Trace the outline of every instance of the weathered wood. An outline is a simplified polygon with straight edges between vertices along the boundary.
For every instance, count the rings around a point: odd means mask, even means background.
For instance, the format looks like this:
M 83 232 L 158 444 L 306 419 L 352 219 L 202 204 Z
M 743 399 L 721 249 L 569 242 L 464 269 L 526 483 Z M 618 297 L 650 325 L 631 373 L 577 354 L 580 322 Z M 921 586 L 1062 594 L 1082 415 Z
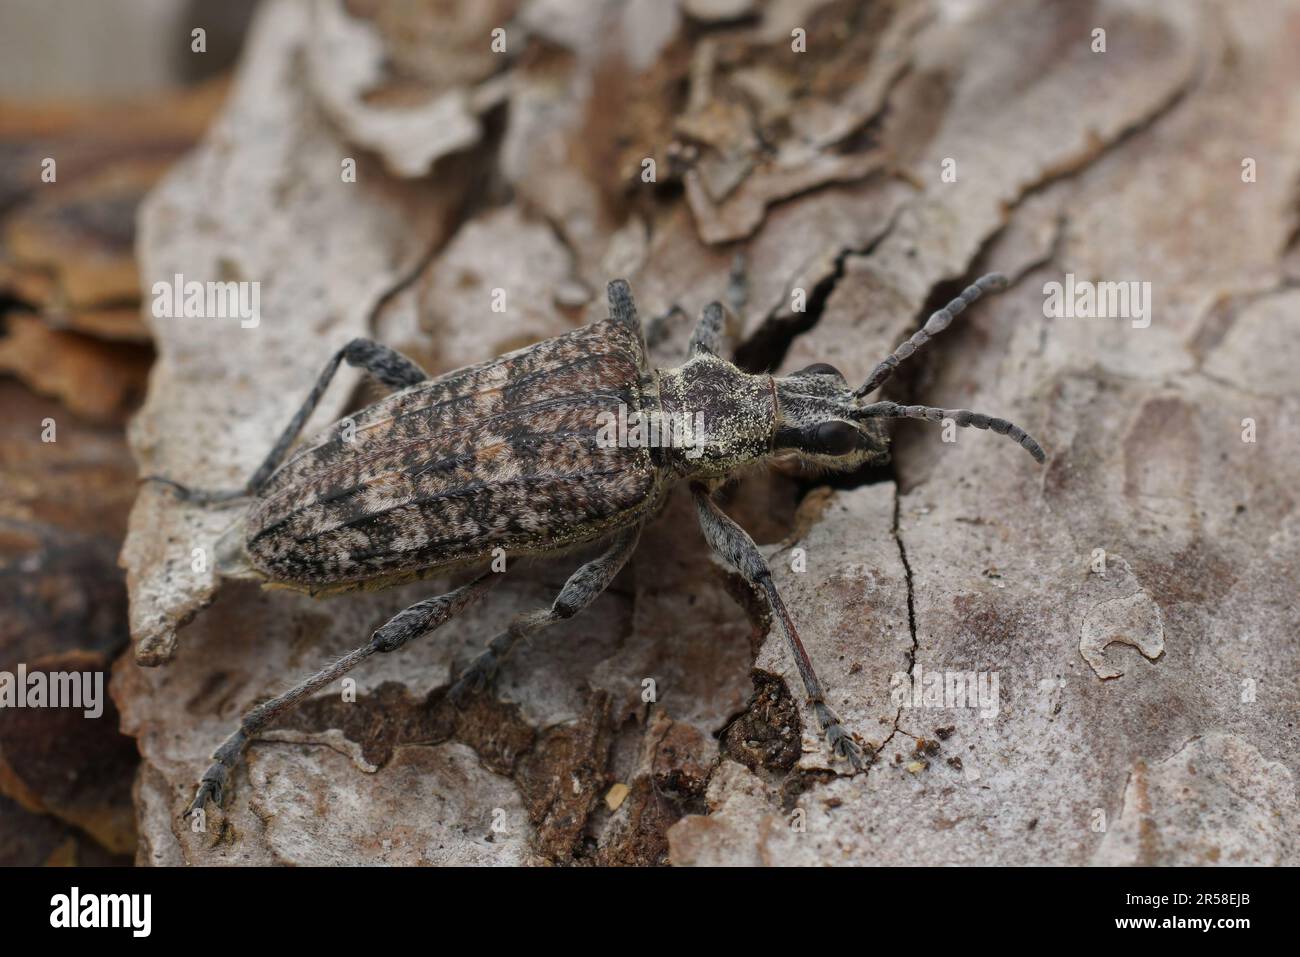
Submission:
M 522 568 L 448 636 L 406 649 L 359 673 L 356 702 L 325 692 L 252 751 L 233 804 L 200 836 L 180 824 L 182 797 L 232 717 L 445 581 L 327 604 L 235 586 L 218 594 L 191 558 L 222 532 L 222 517 L 143 491 L 124 553 L 139 657 L 161 669 L 119 668 L 115 695 L 145 758 L 138 788 L 142 862 L 266 862 L 1085 863 L 1297 862 L 1297 527 L 1296 186 L 1300 181 L 1300 21 L 1284 3 L 813 3 L 690 31 L 657 4 L 523 4 L 491 81 L 478 63 L 399 85 L 381 73 L 388 28 L 354 20 L 375 62 L 349 65 L 346 85 L 289 66 L 312 43 L 309 7 L 272 1 L 259 17 L 231 100 L 210 139 L 150 197 L 142 221 L 143 282 L 232 263 L 265 286 L 260 329 L 153 320 L 161 358 L 133 438 L 142 469 L 217 488 L 247 476 L 328 354 L 353 335 L 373 334 L 445 372 L 601 315 L 603 281 L 627 274 L 646 316 L 726 297 L 736 252 L 744 252 L 750 281 L 736 301 L 741 360 L 791 369 L 824 360 L 859 382 L 969 277 L 995 269 L 1013 278 L 1010 291 L 970 309 L 887 384 L 889 399 L 999 413 L 1034 433 L 1049 453 L 1044 468 L 991 435 L 898 422 L 892 470 L 832 493 L 776 475 L 747 477 L 727 510 L 757 534 L 839 716 L 880 751 L 866 775 L 837 778 L 761 597 L 710 562 L 682 497 L 672 499 L 611 593 L 506 664 L 498 698 L 460 715 L 442 700 L 452 663 L 465 661 L 517 611 L 546 604 L 571 567 Z M 1046 285 L 1076 280 L 1151 283 L 1150 318 L 1047 318 Z M 462 137 L 401 157 L 411 129 L 374 128 L 355 91 L 369 68 L 393 110 L 386 123 L 419 122 L 428 103 L 464 103 Z M 912 682 L 969 673 L 999 694 L 968 707 L 913 707 Z M 505 100 L 503 135 L 482 140 L 478 106 Z M 679 356 L 688 323 L 672 314 L 659 350 Z M 358 183 L 339 182 L 339 158 L 359 154 Z M 343 389 L 319 409 L 319 425 L 343 412 Z M 509 194 L 479 175 L 495 164 Z M 807 53 L 791 50 L 793 29 L 806 31 Z

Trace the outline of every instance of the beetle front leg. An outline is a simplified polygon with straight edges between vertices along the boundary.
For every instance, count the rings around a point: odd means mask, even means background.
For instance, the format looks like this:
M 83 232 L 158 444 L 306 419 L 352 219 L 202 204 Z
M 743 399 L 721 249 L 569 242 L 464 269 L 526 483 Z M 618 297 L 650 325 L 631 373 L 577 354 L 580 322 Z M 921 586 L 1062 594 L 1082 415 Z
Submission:
M 494 678 L 502 662 L 518 642 L 559 621 L 573 617 L 592 603 L 608 586 L 635 550 L 643 526 L 638 524 L 616 534 L 606 551 L 581 566 L 571 575 L 550 607 L 516 616 L 504 631 L 490 642 L 486 650 L 476 658 L 451 687 L 448 697 L 459 706 L 465 704 L 470 696 L 485 689 Z
M 174 488 L 182 500 L 203 504 L 212 504 L 255 495 L 280 464 L 317 406 L 323 394 L 343 361 L 354 367 L 362 369 L 384 384 L 395 389 L 406 388 L 426 380 L 428 376 L 416 363 L 389 347 L 369 339 L 356 338 L 334 354 L 325 366 L 307 397 L 263 462 L 241 489 L 216 491 L 193 490 L 183 484 L 162 476 L 145 476 L 140 481 L 156 481 Z
M 720 355 L 724 352 L 726 344 L 725 313 L 720 302 L 712 302 L 704 307 L 691 336 L 688 347 L 688 358 L 701 354 Z
M 688 359 L 700 354 L 706 354 L 724 357 L 731 351 L 727 327 L 727 312 L 720 302 L 715 301 L 705 305 L 693 330 L 687 352 Z M 748 299 L 748 283 L 746 259 L 743 253 L 737 253 L 733 259 L 727 293 L 729 308 L 734 315 L 742 314 Z
M 204 773 L 194 799 L 186 811 L 187 815 L 202 809 L 209 799 L 220 805 L 229 786 L 231 776 L 254 736 L 280 715 L 314 692 L 340 678 L 373 654 L 395 651 L 409 641 L 434 630 L 453 618 L 485 593 L 502 576 L 493 572 L 486 572 L 471 582 L 444 595 L 418 602 L 399 613 L 374 632 L 368 642 L 312 675 L 282 694 L 255 707 L 242 718 L 240 725 L 212 754 L 213 762 Z
M 694 482 L 691 487 L 705 538 L 715 553 L 738 571 L 751 583 L 762 588 L 786 639 L 805 687 L 809 702 L 825 735 L 832 753 L 848 760 L 856 770 L 862 770 L 867 764 L 862 749 L 840 722 L 826 702 L 824 691 L 792 620 L 774 583 L 768 566 L 751 537 L 718 507 L 705 487 Z

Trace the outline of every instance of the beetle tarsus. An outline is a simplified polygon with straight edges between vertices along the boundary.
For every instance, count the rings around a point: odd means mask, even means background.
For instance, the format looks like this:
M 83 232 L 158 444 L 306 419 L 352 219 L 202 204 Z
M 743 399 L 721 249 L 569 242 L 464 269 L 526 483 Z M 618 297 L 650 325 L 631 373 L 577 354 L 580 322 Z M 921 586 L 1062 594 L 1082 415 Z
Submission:
M 212 755 L 212 762 L 202 776 L 195 797 L 185 812 L 185 818 L 205 809 L 206 803 L 210 800 L 217 806 L 221 806 L 228 790 L 233 770 L 240 760 L 251 737 L 242 724 L 237 730 L 230 735 Z
M 848 760 L 856 771 L 863 771 L 869 763 L 863 749 L 830 709 L 823 704 L 816 708 L 830 750 L 833 756 Z
M 225 767 L 219 764 L 213 764 L 206 772 L 197 789 L 195 797 L 186 810 L 184 816 L 188 818 L 205 810 L 207 804 L 210 800 L 215 806 L 220 806 L 224 797 L 225 789 L 219 781 L 208 778 L 217 770 L 225 772 Z
M 477 657 L 452 685 L 448 692 L 448 697 L 457 708 L 462 708 L 469 704 L 472 698 L 482 693 L 490 687 L 499 669 L 500 662 L 496 654 L 489 648 Z
M 141 477 L 140 482 L 155 482 L 167 486 L 173 490 L 179 500 L 200 505 L 206 505 L 223 503 L 249 497 L 250 493 L 245 489 L 217 490 L 196 490 L 167 477 L 155 475 Z

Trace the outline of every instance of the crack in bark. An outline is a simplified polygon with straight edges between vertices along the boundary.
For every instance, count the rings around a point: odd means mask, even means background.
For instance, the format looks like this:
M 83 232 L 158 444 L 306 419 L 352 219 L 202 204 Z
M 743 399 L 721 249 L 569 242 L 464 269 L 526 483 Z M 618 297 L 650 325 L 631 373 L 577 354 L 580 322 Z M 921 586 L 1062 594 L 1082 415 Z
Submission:
M 899 556 L 904 572 L 909 631 L 911 639 L 911 645 L 907 653 L 908 661 L 907 673 L 910 680 L 914 671 L 919 645 L 915 611 L 913 574 L 901 532 L 901 489 L 896 480 L 895 485 L 894 510 L 891 532 L 899 552 Z M 908 734 L 901 729 L 901 717 L 904 705 L 899 704 L 895 713 L 892 730 L 875 751 L 875 757 L 864 773 L 864 777 L 868 776 L 887 746 L 899 733 Z
M 1215 382 L 1254 396 L 1253 392 L 1241 384 L 1222 380 L 1204 371 L 1204 363 L 1211 353 L 1221 345 L 1235 325 L 1243 311 L 1272 297 L 1282 295 L 1300 288 L 1300 279 L 1284 275 L 1284 261 L 1287 255 L 1287 249 L 1283 249 L 1278 256 L 1277 263 L 1279 274 L 1277 281 L 1267 288 L 1228 294 L 1212 303 L 1196 322 L 1196 329 L 1187 346 L 1196 363 L 1190 374 L 1199 374 Z
M 881 232 L 864 245 L 841 247 L 834 259 L 831 269 L 818 280 L 809 292 L 804 316 L 797 320 L 777 318 L 783 305 L 779 304 L 771 309 L 758 326 L 737 348 L 734 353 L 737 365 L 750 372 L 773 370 L 778 368 L 796 339 L 815 328 L 823 315 L 828 302 L 846 271 L 846 261 L 851 256 L 869 256 L 891 235 L 902 215 L 910 207 L 910 203 L 900 203 Z M 792 288 L 799 277 L 795 276 L 786 284 L 787 291 Z
M 737 363 L 751 371 L 757 368 L 777 368 L 795 339 L 816 327 L 832 294 L 845 273 L 845 262 L 850 255 L 869 256 L 891 235 L 902 216 L 924 197 L 922 193 L 900 204 L 881 233 L 861 247 L 842 247 L 835 257 L 832 269 L 815 284 L 809 295 L 805 318 L 798 322 L 777 320 L 780 305 L 773 308 L 749 337 L 735 351 Z M 1108 141 L 1097 143 L 1094 148 L 1056 167 L 1046 169 L 1038 179 L 1023 186 L 1006 207 L 1006 219 L 986 237 L 970 261 L 975 262 L 1004 231 L 1012 216 L 1029 199 L 1055 185 L 1076 178 L 1114 151 L 1152 128 L 1175 110 L 1204 79 L 1205 67 L 1201 62 L 1182 85 L 1176 88 L 1149 113 L 1121 129 Z M 1050 254 L 1043 263 L 1054 261 L 1063 238 L 1066 213 L 1062 214 Z M 1031 263 L 1023 265 L 1014 278 L 1017 282 L 1028 272 L 1042 263 Z M 931 284 L 932 294 L 942 283 L 941 279 Z

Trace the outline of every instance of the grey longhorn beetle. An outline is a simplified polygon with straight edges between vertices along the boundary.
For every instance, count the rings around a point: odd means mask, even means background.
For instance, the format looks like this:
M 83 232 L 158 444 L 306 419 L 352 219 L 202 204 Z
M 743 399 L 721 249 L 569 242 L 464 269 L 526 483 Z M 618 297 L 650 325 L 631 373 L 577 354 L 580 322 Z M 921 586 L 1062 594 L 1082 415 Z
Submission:
M 916 418 L 992 430 L 1015 440 L 1041 463 L 1045 452 L 1025 431 L 1008 421 L 968 411 L 865 400 L 913 354 L 984 293 L 1005 288 L 1006 278 L 990 273 L 968 287 L 877 366 L 862 387 L 851 389 L 836 368 L 819 363 L 784 376 L 746 373 L 722 357 L 725 314 L 720 303 L 707 305 L 694 328 L 685 364 L 669 369 L 653 369 L 627 281 L 608 284 L 609 318 L 488 361 L 430 379 L 414 362 L 380 343 L 358 337 L 336 352 L 264 461 L 241 490 L 203 493 L 155 475 L 185 500 L 206 504 L 249 498 L 251 503 L 218 542 L 216 565 L 222 577 L 247 578 L 321 595 L 406 583 L 455 566 L 481 565 L 494 555 L 546 555 L 603 539 L 607 547 L 571 575 L 550 607 L 519 614 L 456 679 L 448 693 L 457 705 L 489 686 L 501 662 L 521 639 L 583 610 L 607 587 L 635 549 L 641 531 L 677 482 L 688 481 L 705 539 L 713 551 L 763 593 L 785 638 L 832 754 L 864 768 L 863 749 L 836 716 L 766 563 L 751 537 L 719 508 L 712 495 L 732 473 L 765 460 L 791 456 L 824 470 L 847 471 L 889 455 L 884 419 Z M 365 644 L 244 715 L 239 727 L 216 749 L 187 814 L 222 801 L 234 770 L 251 739 L 278 715 L 374 654 L 391 652 L 452 619 L 502 576 L 488 570 L 461 587 L 409 606 L 377 629 Z M 366 371 L 396 392 L 319 433 L 286 459 L 286 455 L 343 361 Z M 690 443 L 620 444 L 600 440 L 600 432 L 619 413 L 702 425 Z

